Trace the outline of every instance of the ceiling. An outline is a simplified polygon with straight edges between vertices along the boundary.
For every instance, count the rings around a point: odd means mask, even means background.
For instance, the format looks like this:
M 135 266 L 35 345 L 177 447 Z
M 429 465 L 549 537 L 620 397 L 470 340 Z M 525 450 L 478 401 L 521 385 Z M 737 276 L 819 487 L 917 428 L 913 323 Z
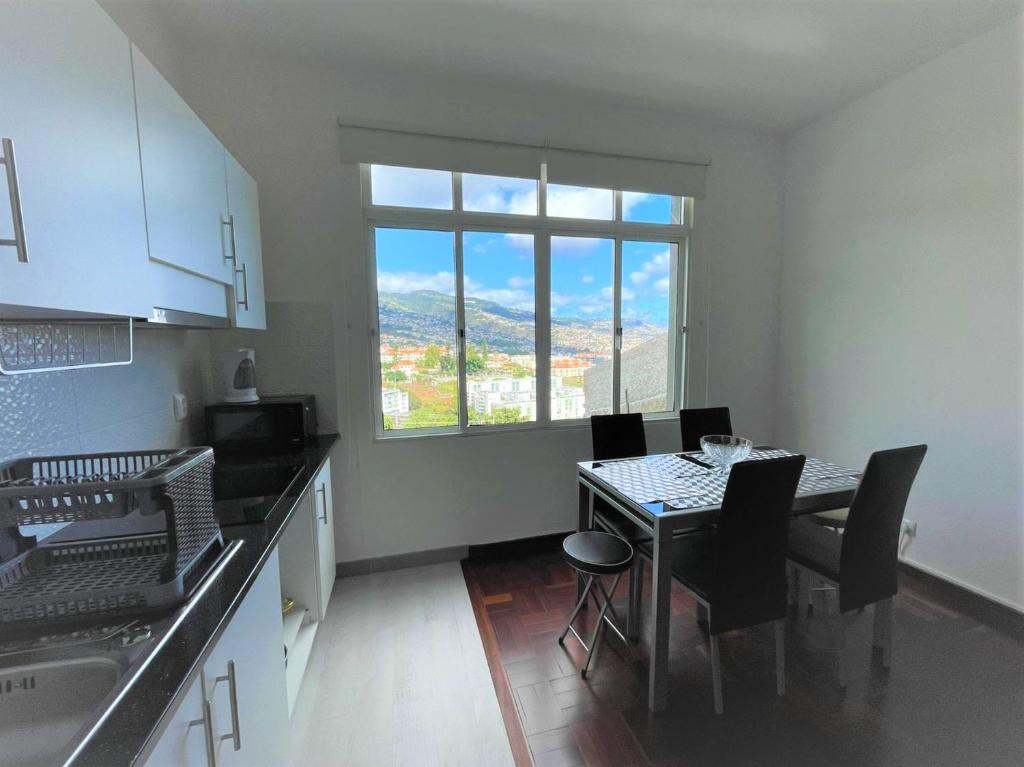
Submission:
M 861 95 L 1020 13 L 1022 0 L 677 0 L 673 2 L 572 0 L 105 0 L 105 6 L 134 1 L 154 4 L 176 38 L 185 46 L 317 60 L 369 73 L 487 83 L 488 87 L 528 88 L 606 100 L 624 106 L 644 106 L 788 131 Z

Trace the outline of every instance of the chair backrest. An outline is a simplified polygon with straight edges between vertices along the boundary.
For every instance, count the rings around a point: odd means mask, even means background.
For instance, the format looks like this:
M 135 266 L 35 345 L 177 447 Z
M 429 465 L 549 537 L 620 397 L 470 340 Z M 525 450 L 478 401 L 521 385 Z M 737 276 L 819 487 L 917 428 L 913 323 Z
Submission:
M 716 434 L 733 436 L 729 407 L 713 407 L 712 408 L 684 409 L 680 411 L 680 424 L 682 436 L 682 451 L 693 451 L 701 449 L 700 440 L 702 436 Z
M 805 456 L 797 455 L 774 459 L 744 461 L 732 467 L 725 492 L 715 535 L 710 592 L 710 632 L 716 634 L 785 617 L 787 608 L 786 552 L 789 520 L 797 487 L 805 462 Z
M 899 537 L 903 516 L 910 491 L 927 449 L 926 444 L 875 452 L 871 455 L 849 510 L 842 538 L 840 562 L 840 610 L 844 612 L 893 596 L 897 591 L 897 565 Z
M 593 460 L 608 460 L 647 455 L 647 448 L 642 414 L 637 413 L 629 414 L 601 415 L 591 416 Z

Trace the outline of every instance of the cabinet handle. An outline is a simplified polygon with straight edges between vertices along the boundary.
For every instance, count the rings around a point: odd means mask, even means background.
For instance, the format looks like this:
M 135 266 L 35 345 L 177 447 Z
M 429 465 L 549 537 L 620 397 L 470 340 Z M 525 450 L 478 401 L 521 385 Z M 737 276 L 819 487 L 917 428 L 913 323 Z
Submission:
M 318 517 L 322 523 L 326 525 L 328 517 L 328 512 L 326 500 L 326 487 L 325 483 L 322 483 L 316 492 L 321 495 L 322 499 L 323 514 Z
M 0 239 L 0 245 L 7 246 L 12 246 L 16 248 L 18 263 L 28 263 L 27 245 L 24 228 L 23 218 L 14 152 L 13 141 L 8 138 L 1 138 L 0 144 L 3 154 L 0 161 L 5 167 L 14 232 L 14 239 Z
M 214 681 L 214 690 L 218 683 L 226 681 L 228 684 L 232 726 L 232 731 L 225 735 L 220 736 L 220 741 L 230 740 L 233 741 L 233 748 L 237 753 L 241 748 L 241 741 L 237 694 L 235 664 L 233 660 L 229 660 L 227 666 L 227 674 L 225 675 L 216 677 Z
M 237 257 L 235 239 L 235 230 L 233 214 L 228 214 L 226 218 L 222 217 L 220 225 L 229 227 L 230 254 L 224 256 L 224 261 L 231 261 L 233 265 L 237 265 Z
M 187 729 L 197 726 L 202 726 L 204 730 L 204 737 L 208 767 L 216 767 L 217 763 L 216 758 L 216 742 L 214 737 L 213 726 L 212 707 L 209 700 L 204 699 L 202 706 L 202 718 L 188 722 Z
M 240 269 L 235 268 L 235 274 L 242 274 L 243 290 L 243 299 L 237 302 L 238 305 L 243 307 L 247 312 L 249 308 L 247 282 L 247 275 L 246 264 L 243 262 Z

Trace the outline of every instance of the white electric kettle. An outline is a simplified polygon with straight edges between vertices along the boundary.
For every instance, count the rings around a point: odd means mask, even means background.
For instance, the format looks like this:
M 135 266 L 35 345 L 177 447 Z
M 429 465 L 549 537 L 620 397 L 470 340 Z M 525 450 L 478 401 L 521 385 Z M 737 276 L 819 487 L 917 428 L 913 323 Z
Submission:
M 258 402 L 259 398 L 256 387 L 255 349 L 238 349 L 224 352 L 222 357 L 225 392 L 225 401 L 229 403 L 239 403 Z

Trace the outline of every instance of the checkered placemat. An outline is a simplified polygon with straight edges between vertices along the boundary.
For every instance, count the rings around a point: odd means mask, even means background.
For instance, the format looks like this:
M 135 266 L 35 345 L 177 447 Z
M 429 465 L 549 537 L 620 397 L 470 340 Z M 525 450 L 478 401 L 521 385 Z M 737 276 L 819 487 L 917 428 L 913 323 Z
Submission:
M 598 464 L 593 467 L 593 472 L 616 490 L 636 503 L 648 503 L 662 501 L 674 509 L 696 508 L 721 505 L 728 478 L 674 455 L 655 456 Z M 819 492 L 847 488 L 856 484 L 859 473 L 818 459 L 808 458 L 798 486 L 798 494 Z M 755 449 L 747 460 L 761 460 L 788 456 L 794 453 L 778 449 Z M 706 456 L 697 454 L 698 460 L 705 460 Z

